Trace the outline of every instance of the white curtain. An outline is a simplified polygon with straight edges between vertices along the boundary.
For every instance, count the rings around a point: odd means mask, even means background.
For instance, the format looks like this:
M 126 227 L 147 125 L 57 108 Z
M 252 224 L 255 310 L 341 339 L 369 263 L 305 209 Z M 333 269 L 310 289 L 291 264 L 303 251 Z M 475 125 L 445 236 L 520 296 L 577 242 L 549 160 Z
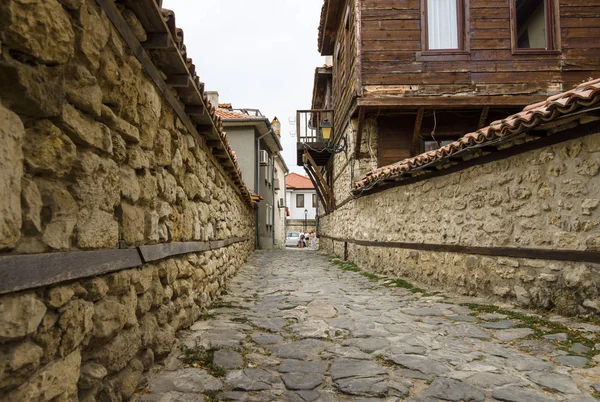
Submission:
M 458 25 L 457 0 L 427 0 L 428 39 L 429 43 L 429 50 L 452 49 L 459 49 L 458 38 Z

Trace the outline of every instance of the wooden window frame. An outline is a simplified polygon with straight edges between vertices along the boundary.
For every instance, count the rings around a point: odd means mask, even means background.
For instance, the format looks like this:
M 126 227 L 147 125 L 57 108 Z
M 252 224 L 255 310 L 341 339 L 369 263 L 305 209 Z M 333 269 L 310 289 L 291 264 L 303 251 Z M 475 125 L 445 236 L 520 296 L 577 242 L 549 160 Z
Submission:
M 296 208 L 305 208 L 305 199 L 304 194 L 296 194 Z M 302 201 L 301 205 L 300 206 L 298 201 L 301 199 Z M 302 198 L 299 198 L 300 197 Z
M 316 208 L 317 200 L 317 196 L 316 194 L 312 194 L 312 208 Z
M 546 22 L 546 42 L 550 45 L 548 49 L 522 48 L 518 48 L 516 9 L 516 0 L 509 0 L 510 14 L 511 53 L 515 55 L 524 54 L 560 54 L 560 49 L 561 45 L 560 40 L 560 28 L 559 23 L 560 19 L 559 6 L 557 0 L 543 0 L 547 11 L 545 16 Z
M 421 52 L 417 52 L 417 61 L 447 61 L 470 60 L 470 0 L 456 0 L 458 13 L 458 37 L 459 49 L 429 49 L 428 34 L 427 0 L 420 0 L 421 6 Z

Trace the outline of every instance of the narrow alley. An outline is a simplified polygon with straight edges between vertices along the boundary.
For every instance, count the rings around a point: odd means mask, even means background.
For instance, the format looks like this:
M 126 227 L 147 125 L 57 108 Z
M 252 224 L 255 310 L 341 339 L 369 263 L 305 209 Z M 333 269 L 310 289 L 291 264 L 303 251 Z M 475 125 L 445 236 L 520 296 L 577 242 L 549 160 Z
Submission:
M 312 251 L 257 251 L 234 278 L 222 298 L 189 329 L 178 333 L 179 345 L 150 380 L 146 389 L 133 398 L 138 401 L 210 401 L 214 400 L 255 401 L 439 401 L 592 401 L 600 390 L 600 373 L 593 361 L 600 327 L 584 323 L 575 323 L 557 316 L 542 316 L 504 304 L 491 306 L 491 302 L 419 289 L 406 282 L 359 271 L 354 265 Z

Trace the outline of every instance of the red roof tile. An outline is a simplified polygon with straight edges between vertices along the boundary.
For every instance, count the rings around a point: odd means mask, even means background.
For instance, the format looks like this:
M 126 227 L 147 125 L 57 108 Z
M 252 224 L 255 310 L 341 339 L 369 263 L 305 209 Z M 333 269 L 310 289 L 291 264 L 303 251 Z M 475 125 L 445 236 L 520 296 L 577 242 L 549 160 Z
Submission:
M 215 110 L 215 114 L 223 120 L 247 119 L 265 120 L 265 116 L 257 116 L 235 111 L 224 109 L 219 108 Z
M 600 78 L 580 84 L 575 88 L 566 92 L 551 96 L 545 101 L 527 106 L 520 112 L 499 121 L 492 122 L 489 126 L 465 135 L 456 141 L 433 151 L 427 152 L 405 160 L 373 170 L 362 179 L 353 185 L 353 191 L 355 195 L 360 195 L 363 191 L 373 188 L 381 182 L 388 179 L 399 179 L 404 176 L 409 176 L 425 166 L 448 161 L 449 156 L 473 150 L 486 143 L 508 141 L 532 128 L 600 103 Z
M 293 172 L 286 176 L 286 188 L 291 189 L 314 189 L 314 186 L 309 178 L 306 176 L 304 176 Z

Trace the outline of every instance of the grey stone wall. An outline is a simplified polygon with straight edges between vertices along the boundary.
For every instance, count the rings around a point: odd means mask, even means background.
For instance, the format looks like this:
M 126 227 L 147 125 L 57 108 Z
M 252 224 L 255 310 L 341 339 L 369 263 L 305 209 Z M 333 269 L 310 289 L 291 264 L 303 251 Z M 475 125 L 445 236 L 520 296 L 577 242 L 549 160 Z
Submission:
M 134 269 L 74 282 L 63 283 L 0 297 L 0 399 L 11 401 L 61 400 L 126 400 L 134 391 L 152 362 L 165 356 L 173 345 L 175 331 L 190 325 L 219 293 L 254 248 L 254 213 L 203 142 L 195 140 L 162 97 L 94 0 L 8 0 L 0 3 L 0 212 L 0 256 L 60 251 L 116 249 L 121 239 L 126 247 L 168 242 L 221 240 L 233 237 L 248 237 L 252 240 L 221 249 L 174 258 Z M 132 13 L 125 10 L 124 15 L 140 36 L 146 35 Z
M 600 169 L 600 133 L 452 173 L 355 199 L 321 220 L 321 233 L 332 237 L 375 241 L 495 247 L 532 248 L 564 250 L 600 250 L 600 187 L 598 178 Z M 582 314 L 600 311 L 599 278 L 600 266 L 596 264 L 505 258 L 399 249 L 357 246 L 349 244 L 349 255 L 354 262 L 366 268 L 456 290 L 466 294 L 492 295 L 517 301 L 524 305 L 553 309 L 566 314 Z M 344 245 L 323 239 L 321 246 L 340 255 Z

